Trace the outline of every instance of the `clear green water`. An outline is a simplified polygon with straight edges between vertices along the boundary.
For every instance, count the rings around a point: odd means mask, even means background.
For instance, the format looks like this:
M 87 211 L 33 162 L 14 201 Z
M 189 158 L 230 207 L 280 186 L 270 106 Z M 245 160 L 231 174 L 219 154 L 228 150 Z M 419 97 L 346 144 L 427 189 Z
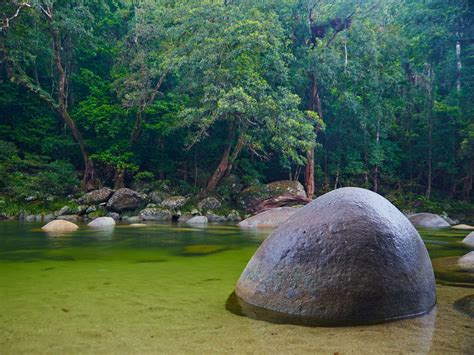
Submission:
M 37 353 L 141 353 L 340 353 L 472 353 L 474 346 L 474 319 L 469 315 L 474 291 L 472 276 L 455 269 L 453 262 L 440 262 L 438 277 L 438 305 L 430 314 L 420 318 L 372 326 L 328 328 L 273 324 L 237 316 L 225 310 L 225 303 L 245 265 L 269 231 L 257 232 L 242 231 L 232 226 L 211 226 L 201 229 L 175 225 L 151 224 L 141 229 L 120 225 L 111 230 L 96 231 L 84 226 L 74 233 L 52 236 L 42 232 L 39 224 L 23 224 L 3 221 L 0 225 L 0 354 Z M 459 242 L 467 233 L 460 231 L 420 231 L 434 261 L 452 260 L 470 251 Z

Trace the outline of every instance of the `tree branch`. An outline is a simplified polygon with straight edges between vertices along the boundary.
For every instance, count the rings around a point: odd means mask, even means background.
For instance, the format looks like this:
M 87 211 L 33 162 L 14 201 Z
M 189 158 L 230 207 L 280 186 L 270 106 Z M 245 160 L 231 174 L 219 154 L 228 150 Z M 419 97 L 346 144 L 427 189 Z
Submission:
M 22 9 L 26 7 L 27 8 L 31 8 L 31 5 L 25 2 L 24 2 L 20 4 L 16 10 L 13 16 L 9 17 L 6 17 L 2 24 L 0 25 L 1 29 L 5 29 L 9 28 L 10 24 L 10 20 L 11 21 L 18 17 Z

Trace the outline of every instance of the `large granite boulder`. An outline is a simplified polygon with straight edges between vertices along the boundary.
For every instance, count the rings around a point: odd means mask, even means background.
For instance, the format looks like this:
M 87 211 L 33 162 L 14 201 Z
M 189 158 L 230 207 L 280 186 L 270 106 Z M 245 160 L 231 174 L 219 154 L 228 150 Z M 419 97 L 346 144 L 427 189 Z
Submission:
M 115 226 L 116 222 L 115 221 L 112 217 L 98 217 L 89 223 L 88 226 L 96 228 L 102 228 L 111 227 Z
M 332 325 L 374 323 L 421 315 L 431 310 L 436 302 L 435 279 L 428 253 L 417 231 L 404 215 L 385 198 L 368 190 L 357 188 L 340 188 L 324 195 L 302 208 L 265 240 L 250 261 L 238 281 L 235 293 L 239 301 L 256 309 L 256 314 L 269 314 L 273 312 L 287 316 L 296 323 Z
M 277 181 L 264 185 L 255 185 L 245 188 L 239 195 L 238 201 L 241 206 L 248 211 L 255 211 L 259 204 L 266 200 L 280 196 L 292 196 L 307 197 L 303 186 L 297 181 L 284 180 L 282 181 Z
M 441 228 L 448 227 L 451 225 L 447 221 L 440 216 L 436 214 L 428 213 L 419 213 L 408 216 L 408 218 L 412 224 L 416 227 L 427 228 Z
M 168 221 L 172 219 L 172 215 L 170 211 L 166 209 L 155 207 L 151 207 L 153 208 L 146 208 L 140 212 L 139 216 L 140 216 L 141 220 L 146 221 Z
M 465 244 L 472 248 L 474 248 L 474 232 L 471 232 L 470 234 L 465 237 L 462 241 Z
M 71 222 L 64 220 L 53 220 L 42 227 L 42 231 L 43 230 L 47 232 L 57 233 L 64 232 L 70 232 L 74 231 L 78 229 L 77 225 Z
M 298 211 L 298 208 L 288 207 L 278 207 L 259 213 L 240 222 L 238 225 L 241 228 L 247 229 L 260 228 L 275 228 L 279 226 L 285 222 Z
M 115 212 L 121 212 L 127 210 L 132 210 L 137 209 L 141 207 L 146 204 L 147 200 L 147 195 L 140 193 L 127 188 L 123 188 L 117 190 L 107 202 L 107 209 L 111 210 Z
M 85 194 L 80 198 L 79 199 L 79 203 L 88 205 L 92 205 L 99 204 L 105 202 L 107 202 L 114 192 L 113 190 L 107 187 L 91 191 Z

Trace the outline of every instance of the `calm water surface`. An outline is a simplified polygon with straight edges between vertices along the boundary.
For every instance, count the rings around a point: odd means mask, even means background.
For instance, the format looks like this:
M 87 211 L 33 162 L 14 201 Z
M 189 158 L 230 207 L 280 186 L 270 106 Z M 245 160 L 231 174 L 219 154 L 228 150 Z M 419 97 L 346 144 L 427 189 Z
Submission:
M 225 310 L 225 303 L 244 267 L 269 231 L 244 232 L 233 226 L 210 226 L 203 229 L 177 225 L 150 224 L 142 228 L 119 225 L 110 230 L 92 230 L 84 225 L 75 233 L 60 235 L 48 235 L 40 230 L 41 225 L 32 223 L 0 222 L 0 354 L 37 353 L 225 353 L 309 353 L 338 354 L 355 353 L 474 353 L 474 347 L 474 284 L 473 275 L 456 269 L 456 259 L 470 250 L 459 243 L 468 232 L 446 230 L 421 232 L 432 257 L 437 276 L 438 305 L 430 314 L 419 318 L 372 326 L 328 328 L 273 324 L 235 315 Z

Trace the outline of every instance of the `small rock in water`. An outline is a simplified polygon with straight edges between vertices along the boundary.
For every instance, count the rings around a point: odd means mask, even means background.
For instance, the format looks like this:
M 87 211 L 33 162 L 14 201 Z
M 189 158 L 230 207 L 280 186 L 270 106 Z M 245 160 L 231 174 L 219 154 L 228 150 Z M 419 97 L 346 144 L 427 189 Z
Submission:
M 467 245 L 473 248 L 474 248 L 474 232 L 472 232 L 464 238 L 462 242 Z
M 440 216 L 436 214 L 428 213 L 419 213 L 408 216 L 408 218 L 412 224 L 416 227 L 429 228 L 439 228 L 448 227 L 451 225 L 447 221 Z
M 203 216 L 195 216 L 185 222 L 188 224 L 197 225 L 203 225 L 208 223 L 208 221 L 207 217 Z
M 474 226 L 469 225 L 465 224 L 461 224 L 457 225 L 451 227 L 454 229 L 463 230 L 474 230 Z
M 300 209 L 286 222 L 265 239 L 242 273 L 235 290 L 239 302 L 267 312 L 277 312 L 291 318 L 290 322 L 317 325 L 339 325 L 376 323 L 425 314 L 432 309 L 436 302 L 436 293 L 434 273 L 427 250 L 419 234 L 407 218 L 385 198 L 371 191 L 358 188 L 342 188 L 327 193 Z
M 238 225 L 239 227 L 244 229 L 261 228 L 275 228 L 279 226 L 285 222 L 298 211 L 298 208 L 290 207 L 276 207 L 268 210 L 257 214 L 242 221 Z
M 461 269 L 466 270 L 464 271 L 474 272 L 474 251 L 472 251 L 467 254 L 463 256 L 458 260 L 458 264 Z
M 146 224 L 138 223 L 133 223 L 128 226 L 130 227 L 136 227 L 134 228 L 139 227 L 144 227 L 148 226 Z
M 71 222 L 64 220 L 54 220 L 42 227 L 42 231 L 43 230 L 47 232 L 67 232 L 74 231 L 78 229 L 77 225 Z
M 111 227 L 115 225 L 116 223 L 114 219 L 110 217 L 98 217 L 88 224 L 88 226 L 96 228 Z

